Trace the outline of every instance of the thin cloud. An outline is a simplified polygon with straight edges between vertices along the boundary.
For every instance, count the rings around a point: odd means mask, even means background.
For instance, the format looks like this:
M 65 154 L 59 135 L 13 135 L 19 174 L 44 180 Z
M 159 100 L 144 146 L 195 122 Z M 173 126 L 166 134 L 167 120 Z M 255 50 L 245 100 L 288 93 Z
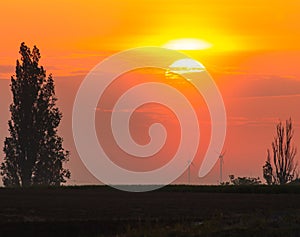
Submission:
M 279 121 L 279 118 L 275 117 L 264 117 L 257 119 L 247 118 L 249 117 L 232 116 L 234 117 L 228 117 L 228 125 L 231 126 L 265 126 L 274 126 L 275 123 Z
M 89 70 L 74 70 L 76 71 L 71 71 L 70 74 L 75 75 L 87 75 L 89 72 Z
M 243 81 L 237 93 L 237 97 L 252 98 L 278 97 L 283 97 L 300 96 L 300 80 L 292 76 L 287 75 L 287 76 L 263 75 L 258 76 L 256 75 L 250 75 L 246 78 L 241 78 Z
M 124 109 L 116 110 L 101 108 L 97 107 L 95 110 L 98 112 L 111 113 L 140 113 L 151 120 L 169 121 L 170 119 L 170 115 L 168 111 L 163 110 L 163 112 L 159 106 L 152 105 L 154 106 L 149 105 L 149 106 L 136 109 L 137 110 L 128 109 Z
M 13 65 L 0 65 L 0 74 L 5 73 L 14 73 L 15 69 L 15 66 Z

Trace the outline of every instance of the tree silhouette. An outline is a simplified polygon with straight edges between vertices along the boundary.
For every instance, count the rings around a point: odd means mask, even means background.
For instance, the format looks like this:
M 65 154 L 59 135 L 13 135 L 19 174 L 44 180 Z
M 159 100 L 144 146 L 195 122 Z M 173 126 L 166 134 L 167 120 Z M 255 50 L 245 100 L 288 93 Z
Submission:
M 11 89 L 13 97 L 13 102 L 10 106 L 11 118 L 8 122 L 10 136 L 5 138 L 3 150 L 5 154 L 4 161 L 1 165 L 1 175 L 3 175 L 3 185 L 9 186 L 53 185 L 57 186 L 66 181 L 66 178 L 70 178 L 70 171 L 63 168 L 63 163 L 68 161 L 69 152 L 64 149 L 62 145 L 63 139 L 57 133 L 57 129 L 62 118 L 62 114 L 56 106 L 57 99 L 55 96 L 54 83 L 52 75 L 46 77 L 46 71 L 39 65 L 40 55 L 39 49 L 35 46 L 32 51 L 23 42 L 20 47 L 21 61 L 17 60 L 16 67 L 16 75 L 11 77 Z
M 295 158 L 297 151 L 296 147 L 292 144 L 292 140 L 294 133 L 293 124 L 291 118 L 286 121 L 285 125 L 281 122 L 279 122 L 276 127 L 276 135 L 272 144 L 272 158 L 271 153 L 269 149 L 267 151 L 267 160 L 263 168 L 263 175 L 265 179 L 268 184 L 280 184 L 280 185 L 288 183 L 294 180 L 296 175 L 297 163 L 295 160 Z
M 263 176 L 266 181 L 268 185 L 270 185 L 274 184 L 273 173 L 273 169 L 271 164 L 270 153 L 268 149 L 267 153 L 268 152 L 267 160 L 264 166 L 263 167 Z

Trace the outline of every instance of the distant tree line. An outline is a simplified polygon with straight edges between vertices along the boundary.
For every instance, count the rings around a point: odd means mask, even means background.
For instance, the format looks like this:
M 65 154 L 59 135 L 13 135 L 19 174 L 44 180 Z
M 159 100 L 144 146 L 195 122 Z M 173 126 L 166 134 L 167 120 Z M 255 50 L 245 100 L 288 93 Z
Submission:
M 261 181 L 259 177 L 236 177 L 233 175 L 229 175 L 229 177 L 230 181 L 224 182 L 220 184 L 223 185 L 257 185 L 261 184 Z
M 58 127 L 62 118 L 62 114 L 56 106 L 56 101 L 54 81 L 51 73 L 47 78 L 45 69 L 38 64 L 41 57 L 38 47 L 34 46 L 32 51 L 23 42 L 20 47 L 20 51 L 21 59 L 16 61 L 16 74 L 11 77 L 11 82 L 10 86 L 12 91 L 13 101 L 10 107 L 11 118 L 8 122 L 9 132 L 9 136 L 5 138 L 3 151 L 5 152 L 4 161 L 0 166 L 3 183 L 6 187 L 26 187 L 34 185 L 45 185 L 58 186 L 65 182 L 70 176 L 70 170 L 63 168 L 63 164 L 68 161 L 69 152 L 64 149 L 62 144 L 64 140 L 58 134 Z

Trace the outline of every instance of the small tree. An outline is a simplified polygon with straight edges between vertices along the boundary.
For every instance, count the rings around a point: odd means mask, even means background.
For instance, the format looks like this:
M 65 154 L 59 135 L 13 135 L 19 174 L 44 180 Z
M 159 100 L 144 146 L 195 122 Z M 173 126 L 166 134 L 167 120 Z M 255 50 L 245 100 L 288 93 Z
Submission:
M 264 166 L 263 167 L 263 176 L 266 181 L 268 185 L 270 185 L 274 184 L 273 171 L 273 169 L 271 164 L 270 153 L 268 149 L 267 153 L 268 152 L 267 160 Z
M 10 136 L 5 138 L 4 147 L 5 159 L 1 166 L 1 175 L 3 175 L 3 182 L 5 186 L 20 186 L 43 185 L 60 185 L 66 178 L 70 178 L 70 171 L 63 168 L 63 163 L 68 161 L 69 152 L 65 150 L 62 145 L 63 139 L 57 133 L 57 129 L 59 125 L 62 115 L 56 105 L 57 98 L 55 97 L 54 82 L 52 76 L 46 77 L 46 71 L 39 65 L 40 55 L 39 50 L 35 45 L 32 51 L 22 42 L 20 49 L 21 61 L 17 60 L 16 69 L 16 76 L 11 77 L 11 88 L 13 96 L 13 102 L 10 107 L 11 119 L 8 123 L 9 127 Z
M 263 175 L 268 185 L 269 184 L 280 184 L 280 185 L 288 183 L 294 180 L 296 177 L 297 161 L 296 163 L 295 158 L 297 151 L 296 147 L 292 144 L 292 140 L 294 133 L 293 124 L 291 118 L 286 121 L 285 125 L 281 122 L 279 122 L 276 127 L 276 135 L 272 144 L 272 156 L 269 148 L 267 151 L 267 160 L 263 168 Z

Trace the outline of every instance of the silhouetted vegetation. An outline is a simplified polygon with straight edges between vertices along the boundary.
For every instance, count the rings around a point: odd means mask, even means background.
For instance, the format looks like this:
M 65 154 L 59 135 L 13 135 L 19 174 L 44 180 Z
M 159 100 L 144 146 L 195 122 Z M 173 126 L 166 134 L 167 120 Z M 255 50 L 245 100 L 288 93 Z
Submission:
M 52 75 L 46 77 L 46 72 L 42 66 L 39 66 L 40 54 L 39 50 L 35 45 L 32 51 L 22 42 L 20 49 L 21 61 L 17 60 L 16 67 L 16 75 L 11 77 L 11 89 L 13 97 L 13 102 L 10 106 L 11 118 L 8 123 L 9 127 L 10 136 L 5 138 L 4 147 L 4 161 L 1 166 L 1 175 L 3 175 L 3 185 L 8 186 L 54 185 L 57 186 L 70 177 L 70 171 L 63 168 L 63 163 L 68 160 L 69 152 L 65 150 L 62 145 L 63 139 L 56 133 L 62 117 L 62 114 L 56 106 L 57 99 L 55 96 L 54 83 Z
M 237 185 L 257 185 L 261 184 L 261 181 L 259 177 L 255 178 L 257 177 L 236 177 L 236 179 L 234 175 L 229 175 L 230 181 L 229 185 L 230 184 Z
M 297 152 L 296 147 L 292 143 L 294 133 L 293 124 L 291 118 L 286 121 L 285 125 L 281 122 L 279 122 L 276 127 L 276 134 L 272 143 L 272 155 L 269 149 L 267 151 L 267 160 L 263 168 L 263 176 L 266 181 L 268 185 L 274 184 L 278 184 L 282 185 L 290 182 L 297 178 L 296 175 L 297 163 L 295 160 L 295 156 Z

